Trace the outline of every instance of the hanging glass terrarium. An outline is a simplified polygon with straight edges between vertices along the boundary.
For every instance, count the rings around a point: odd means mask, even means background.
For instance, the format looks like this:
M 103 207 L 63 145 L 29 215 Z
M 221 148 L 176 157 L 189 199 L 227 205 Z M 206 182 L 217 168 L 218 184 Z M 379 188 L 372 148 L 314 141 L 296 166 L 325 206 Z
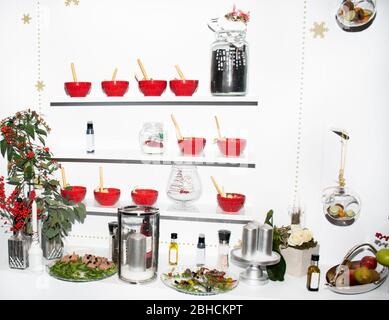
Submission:
M 368 28 L 373 22 L 376 16 L 376 0 L 341 0 L 338 8 L 336 14 L 336 20 L 338 24 L 344 31 L 351 32 L 357 32 L 362 31 Z
M 339 226 L 348 226 L 353 224 L 359 217 L 361 206 L 361 199 L 350 189 L 345 187 L 346 183 L 345 182 L 344 174 L 346 157 L 347 145 L 350 136 L 345 132 L 335 130 L 334 133 L 341 137 L 341 162 L 338 180 L 338 186 L 326 188 L 323 192 L 323 207 L 324 213 L 328 221 L 333 224 Z

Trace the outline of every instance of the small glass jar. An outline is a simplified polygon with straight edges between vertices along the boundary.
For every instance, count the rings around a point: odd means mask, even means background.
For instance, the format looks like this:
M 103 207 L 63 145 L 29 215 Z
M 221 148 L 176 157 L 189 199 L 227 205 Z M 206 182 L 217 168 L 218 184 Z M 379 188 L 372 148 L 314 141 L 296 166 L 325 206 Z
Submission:
M 144 153 L 149 154 L 161 154 L 164 152 L 166 140 L 165 142 L 165 135 L 163 125 L 163 123 L 159 122 L 147 122 L 149 123 L 144 123 L 143 127 L 139 134 L 139 140 L 141 149 Z
M 199 199 L 201 195 L 202 190 L 200 178 L 196 166 L 185 166 L 173 165 L 171 171 L 167 189 L 167 196 L 172 200 L 184 207 L 189 204 Z
M 220 31 L 216 33 L 216 40 L 212 45 L 211 72 L 211 93 L 214 95 L 234 95 L 238 96 L 242 95 L 246 95 L 247 89 L 248 54 L 248 43 L 245 41 L 246 31 Z

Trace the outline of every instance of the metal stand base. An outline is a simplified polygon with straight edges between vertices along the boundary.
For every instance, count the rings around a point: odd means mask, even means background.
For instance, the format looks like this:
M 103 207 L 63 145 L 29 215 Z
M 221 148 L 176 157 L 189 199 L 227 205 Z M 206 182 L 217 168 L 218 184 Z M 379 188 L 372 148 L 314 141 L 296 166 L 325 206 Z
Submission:
M 240 276 L 241 281 L 247 284 L 252 285 L 258 286 L 259 285 L 263 285 L 267 284 L 269 280 L 267 274 L 262 270 L 261 266 L 251 265 L 246 268 L 246 270 L 241 273 Z

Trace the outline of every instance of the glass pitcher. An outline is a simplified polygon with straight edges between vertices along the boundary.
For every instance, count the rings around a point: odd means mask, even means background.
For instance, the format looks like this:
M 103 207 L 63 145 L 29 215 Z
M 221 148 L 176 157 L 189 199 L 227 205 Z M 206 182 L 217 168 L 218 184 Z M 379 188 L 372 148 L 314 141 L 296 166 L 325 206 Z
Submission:
M 199 199 L 201 195 L 202 190 L 200 178 L 196 166 L 185 166 L 173 165 L 171 171 L 167 189 L 167 196 L 172 200 L 179 204 L 183 209 L 189 204 Z
M 211 91 L 212 95 L 221 96 L 230 95 L 241 96 L 246 95 L 247 89 L 248 57 L 248 44 L 245 39 L 246 35 L 246 25 L 240 22 L 231 22 L 224 27 L 220 21 L 219 23 L 220 18 L 210 20 L 208 25 L 211 30 L 215 32 L 216 40 L 212 43 L 211 68 Z

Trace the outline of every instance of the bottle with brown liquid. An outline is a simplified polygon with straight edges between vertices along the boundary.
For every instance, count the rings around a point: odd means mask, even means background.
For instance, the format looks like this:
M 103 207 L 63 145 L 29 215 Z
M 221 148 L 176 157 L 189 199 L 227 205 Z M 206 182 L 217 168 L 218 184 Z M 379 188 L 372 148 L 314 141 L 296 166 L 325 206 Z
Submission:
M 319 290 L 320 278 L 320 270 L 318 266 L 319 256 L 320 255 L 314 254 L 311 257 L 311 264 L 308 268 L 307 275 L 307 289 L 310 291 L 317 291 Z

